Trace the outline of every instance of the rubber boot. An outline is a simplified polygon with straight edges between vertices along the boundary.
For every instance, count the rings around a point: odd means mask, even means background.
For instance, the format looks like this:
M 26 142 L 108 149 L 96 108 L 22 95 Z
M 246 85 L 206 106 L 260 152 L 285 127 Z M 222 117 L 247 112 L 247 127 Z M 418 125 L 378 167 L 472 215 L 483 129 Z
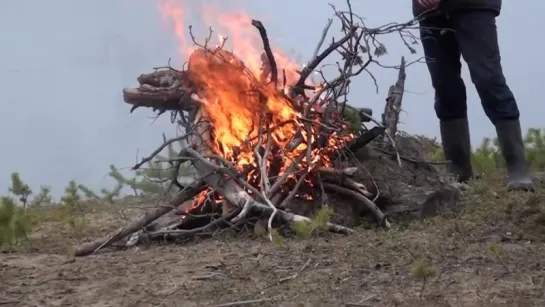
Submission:
M 506 120 L 495 123 L 500 149 L 506 163 L 508 174 L 507 188 L 510 190 L 518 190 L 533 191 L 535 190 L 535 186 L 533 178 L 530 173 L 525 154 L 525 149 L 521 131 L 520 120 Z
M 460 119 L 440 120 L 440 129 L 443 149 L 446 161 L 450 161 L 448 171 L 455 176 L 457 182 L 464 183 L 473 178 L 473 172 L 471 164 L 471 149 L 469 127 L 467 118 Z

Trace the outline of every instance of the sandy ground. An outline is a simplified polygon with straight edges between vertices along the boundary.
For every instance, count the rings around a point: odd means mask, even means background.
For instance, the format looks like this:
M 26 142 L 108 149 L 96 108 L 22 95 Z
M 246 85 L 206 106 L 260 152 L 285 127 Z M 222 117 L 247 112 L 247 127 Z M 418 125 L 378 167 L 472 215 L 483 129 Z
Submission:
M 278 246 L 252 234 L 243 237 L 228 235 L 211 239 L 201 239 L 182 245 L 157 245 L 122 251 L 112 251 L 77 259 L 68 256 L 67 247 L 81 239 L 72 237 L 59 226 L 42 227 L 32 238 L 33 249 L 21 249 L 16 252 L 0 254 L 0 305 L 7 306 L 316 306 L 545 306 L 545 207 L 540 200 L 524 194 L 503 194 L 491 191 L 485 185 L 475 189 L 467 199 L 468 204 L 475 204 L 471 212 L 450 217 L 441 217 L 387 232 L 373 229 L 359 229 L 356 235 L 348 236 L 329 234 L 308 240 L 292 238 Z M 101 226 L 95 213 L 93 223 L 87 224 L 86 236 L 95 237 L 119 226 L 120 221 L 103 218 Z M 423 282 L 413 271 L 415 264 L 427 258 L 439 274 Z

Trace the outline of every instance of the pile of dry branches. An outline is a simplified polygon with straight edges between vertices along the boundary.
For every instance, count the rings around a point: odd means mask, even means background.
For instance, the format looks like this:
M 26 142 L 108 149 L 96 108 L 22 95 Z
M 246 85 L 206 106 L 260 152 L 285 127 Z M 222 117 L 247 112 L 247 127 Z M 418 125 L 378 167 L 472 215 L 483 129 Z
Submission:
M 351 78 L 368 71 L 369 64 L 377 63 L 376 58 L 385 53 L 385 47 L 376 39 L 379 35 L 397 32 L 403 38 L 414 39 L 408 31 L 417 21 L 374 28 L 367 28 L 362 18 L 353 12 L 348 1 L 348 11 L 333 9 L 341 24 L 342 38 L 332 41 L 324 50 L 322 46 L 334 19 L 328 21 L 313 56 L 295 80 L 289 80 L 287 69 L 278 66 L 264 26 L 260 21 L 252 20 L 263 42 L 262 67 L 259 74 L 249 69 L 235 54 L 224 49 L 223 43 L 214 47 L 209 47 L 210 37 L 201 45 L 189 30 L 197 49 L 191 54 L 186 70 L 177 70 L 169 66 L 138 76 L 139 88 L 123 89 L 124 101 L 132 106 L 131 112 L 140 107 L 148 107 L 159 113 L 171 112 L 171 120 L 187 133 L 165 142 L 133 168 L 137 169 L 151 160 L 170 143 L 186 138 L 190 146 L 182 150 L 176 159 L 164 161 L 176 169 L 184 163 L 192 163 L 201 178 L 189 186 L 181 186 L 173 176 L 171 186 L 179 190 L 168 206 L 160 206 L 110 236 L 83 245 L 76 250 L 76 255 L 90 254 L 131 235 L 127 245 L 132 246 L 141 238 L 178 238 L 209 231 L 218 227 L 230 227 L 243 224 L 253 217 L 266 217 L 269 234 L 275 225 L 289 225 L 294 222 L 309 221 L 309 217 L 289 212 L 289 204 L 299 198 L 320 200 L 322 206 L 327 206 L 326 198 L 328 193 L 336 193 L 357 200 L 381 227 L 390 228 L 390 222 L 374 201 L 378 195 L 353 178 L 359 168 L 345 164 L 349 153 L 363 147 L 378 138 L 388 143 L 392 152 L 396 152 L 395 137 L 404 87 L 406 62 L 402 59 L 398 80 L 390 89 L 382 121 L 373 119 L 371 110 L 355 108 L 346 104 Z M 342 63 L 337 62 L 339 76 L 327 81 L 319 67 L 326 58 L 335 53 L 342 55 Z M 148 224 L 173 210 L 177 211 L 176 218 L 163 225 L 150 228 Z M 348 113 L 358 115 L 361 129 L 357 131 L 349 130 Z M 329 223 L 326 229 L 339 233 L 352 233 L 352 229 L 341 225 Z M 321 75 L 323 79 L 319 84 L 308 84 L 309 76 L 314 73 Z M 370 130 L 365 127 L 365 122 L 373 122 L 377 125 Z M 188 200 L 193 200 L 191 206 L 183 206 Z

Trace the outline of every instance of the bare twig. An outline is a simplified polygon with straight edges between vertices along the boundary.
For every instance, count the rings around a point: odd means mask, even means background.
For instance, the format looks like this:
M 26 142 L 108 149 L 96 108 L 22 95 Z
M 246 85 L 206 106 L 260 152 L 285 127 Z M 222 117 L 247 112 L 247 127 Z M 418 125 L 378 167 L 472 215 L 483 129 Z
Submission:
M 203 226 L 187 230 L 185 229 L 171 230 L 167 230 L 169 229 L 155 231 L 147 234 L 150 238 L 164 237 L 165 238 L 174 238 L 183 237 L 200 233 L 202 233 L 212 228 L 212 227 L 228 221 L 240 212 L 234 209 L 230 214 L 214 220 L 211 222 Z
M 278 85 L 278 69 L 274 55 L 271 49 L 269 41 L 266 30 L 264 26 L 261 21 L 256 20 L 252 20 L 252 25 L 258 29 L 264 45 L 264 49 L 267 56 L 271 71 L 271 79 L 276 89 Z
M 320 54 L 312 61 L 307 64 L 302 71 L 299 79 L 295 85 L 292 90 L 293 90 L 292 97 L 294 97 L 299 94 L 304 87 L 305 81 L 310 75 L 326 57 L 334 51 L 341 46 L 353 36 L 356 32 L 357 28 L 352 28 L 343 38 L 338 41 L 333 43 Z
M 188 134 L 185 135 L 176 137 L 165 141 L 155 150 L 148 156 L 144 158 L 141 159 L 141 161 L 131 168 L 134 170 L 136 170 L 140 168 L 145 164 L 150 161 L 159 154 L 169 145 L 175 142 L 177 142 L 186 139 L 190 135 Z M 182 152 L 179 156 L 183 156 Z
M 257 304 L 269 301 L 273 300 L 272 299 L 266 298 L 262 299 L 259 299 L 242 301 L 238 301 L 221 304 L 215 305 L 210 306 L 212 307 L 225 307 L 240 306 L 253 304 Z
M 310 265 L 311 261 L 311 259 L 309 258 L 297 273 L 291 275 L 287 277 L 280 279 L 278 283 L 281 283 L 292 280 L 296 278 Z
M 329 18 L 327 23 L 323 30 L 321 37 L 315 49 L 313 56 L 310 61 L 311 63 L 315 61 L 318 56 L 320 50 L 324 42 L 328 32 L 333 22 L 333 18 Z
M 280 208 L 284 208 L 289 203 L 290 203 L 298 192 L 299 189 L 301 185 L 307 177 L 309 173 L 307 172 L 300 176 L 295 185 L 288 195 L 282 202 L 279 206 Z

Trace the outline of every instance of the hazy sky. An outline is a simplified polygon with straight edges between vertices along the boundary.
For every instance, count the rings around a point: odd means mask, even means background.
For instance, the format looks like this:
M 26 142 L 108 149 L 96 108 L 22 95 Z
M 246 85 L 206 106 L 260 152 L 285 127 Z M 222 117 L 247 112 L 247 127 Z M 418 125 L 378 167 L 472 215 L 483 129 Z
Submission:
M 128 168 L 134 163 L 138 150 L 140 157 L 161 143 L 161 133 L 173 134 L 175 130 L 166 117 L 153 123 L 150 111 L 141 110 L 129 115 L 130 107 L 122 102 L 122 88 L 136 86 L 136 78 L 140 73 L 151 71 L 152 67 L 164 65 L 171 56 L 176 63 L 184 62 L 178 55 L 178 44 L 170 23 L 161 16 L 157 0 L 48 0 L 0 0 L 0 81 L 2 91 L 0 137 L 4 147 L 0 161 L 0 187 L 7 187 L 10 173 L 17 170 L 36 190 L 41 183 L 51 185 L 57 196 L 71 178 L 95 188 L 109 185 L 106 175 L 109 163 Z M 545 106 L 541 100 L 545 62 L 542 58 L 541 49 L 533 38 L 541 37 L 545 22 L 542 15 L 545 10 L 545 1 L 525 0 L 523 6 L 515 1 L 506 1 L 498 23 L 505 75 L 518 100 L 522 114 L 523 127 L 544 127 L 543 119 Z M 303 62 L 309 59 L 327 19 L 332 13 L 328 3 L 344 8 L 344 0 L 307 0 L 215 1 L 184 0 L 193 4 L 186 11 L 186 25 L 202 23 L 200 4 L 233 11 L 242 11 L 263 21 L 275 46 L 298 55 Z M 403 107 L 406 112 L 402 116 L 404 131 L 438 136 L 438 125 L 433 108 L 433 93 L 425 65 L 417 64 L 409 68 Z M 412 17 L 410 0 L 353 0 L 353 10 L 366 18 L 370 27 L 394 21 L 406 21 Z M 372 81 L 366 75 L 353 81 L 351 105 L 371 107 L 380 115 L 388 87 L 395 81 L 396 71 L 376 67 L 372 70 L 378 80 L 380 88 L 377 95 Z M 473 144 L 478 143 L 483 137 L 494 135 L 494 128 L 486 118 L 464 65 L 464 74 L 468 85 L 469 105 Z M 387 64 L 398 64 L 401 55 L 407 55 L 409 60 L 422 56 L 421 47 L 416 45 L 419 55 L 411 56 L 396 36 L 383 38 L 390 54 L 382 60 Z

